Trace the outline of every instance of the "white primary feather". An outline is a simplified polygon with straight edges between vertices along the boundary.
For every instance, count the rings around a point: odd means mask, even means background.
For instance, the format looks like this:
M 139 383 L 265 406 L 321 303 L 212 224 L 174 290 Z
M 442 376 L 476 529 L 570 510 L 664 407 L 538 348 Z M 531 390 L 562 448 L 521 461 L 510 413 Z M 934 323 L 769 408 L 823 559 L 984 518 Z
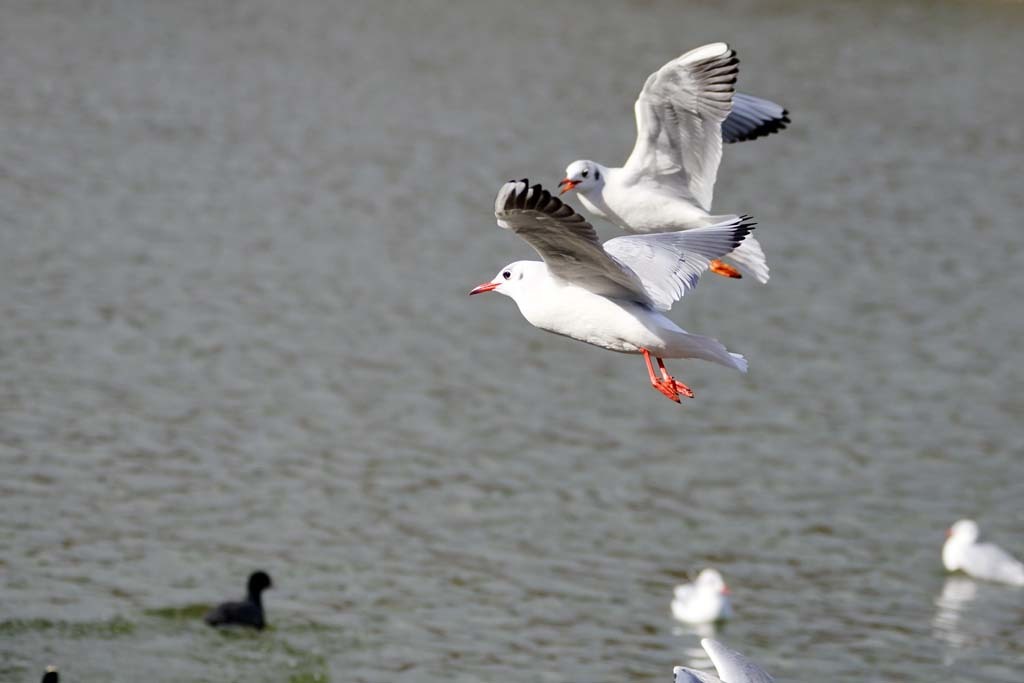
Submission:
M 673 185 L 679 193 L 694 199 L 705 211 L 710 210 L 722 148 L 722 123 L 730 113 L 738 68 L 735 53 L 724 43 L 714 43 L 697 48 L 666 64 L 648 78 L 634 106 L 637 128 L 637 143 L 622 169 L 634 182 L 647 178 L 656 178 L 661 185 Z

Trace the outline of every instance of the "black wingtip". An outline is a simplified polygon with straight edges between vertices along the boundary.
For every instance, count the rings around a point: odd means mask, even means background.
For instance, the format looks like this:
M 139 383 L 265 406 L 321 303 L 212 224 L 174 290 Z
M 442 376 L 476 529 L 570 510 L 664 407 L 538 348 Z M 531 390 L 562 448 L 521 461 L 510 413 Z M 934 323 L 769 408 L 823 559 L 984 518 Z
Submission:
M 744 214 L 739 217 L 739 221 L 734 230 L 733 235 L 733 247 L 737 248 L 756 227 L 757 223 L 751 215 Z
M 503 212 L 514 210 L 532 210 L 539 211 L 554 218 L 574 220 L 582 223 L 587 222 L 572 207 L 538 183 L 531 185 L 528 177 L 517 180 L 510 180 L 504 184 L 498 193 L 495 203 L 495 213 L 499 214 Z
M 750 129 L 735 137 L 724 141 L 729 144 L 754 140 L 774 134 L 786 129 L 791 122 L 788 110 L 783 110 L 781 117 L 770 119 L 765 121 L 757 127 Z
M 516 192 L 517 180 L 511 179 L 501 187 L 495 201 L 495 213 L 509 210 L 513 207 L 516 196 Z

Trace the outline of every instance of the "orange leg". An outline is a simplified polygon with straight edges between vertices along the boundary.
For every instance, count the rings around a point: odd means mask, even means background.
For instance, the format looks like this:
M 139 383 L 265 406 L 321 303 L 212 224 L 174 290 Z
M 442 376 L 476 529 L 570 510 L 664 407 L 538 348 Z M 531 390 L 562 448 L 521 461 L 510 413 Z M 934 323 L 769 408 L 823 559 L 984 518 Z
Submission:
M 645 349 L 641 349 L 646 363 L 651 383 L 654 388 L 671 400 L 678 403 L 681 402 L 674 382 L 668 383 L 656 377 L 651 360 L 650 353 Z M 659 365 L 663 368 L 662 360 L 658 358 Z
M 664 383 L 671 387 L 677 392 L 689 398 L 694 398 L 694 393 L 688 386 L 668 374 L 666 366 L 661 358 L 657 358 L 658 364 Z
M 710 270 L 714 273 L 726 277 L 737 279 L 741 279 L 742 275 L 740 271 L 734 267 L 718 259 L 710 261 Z

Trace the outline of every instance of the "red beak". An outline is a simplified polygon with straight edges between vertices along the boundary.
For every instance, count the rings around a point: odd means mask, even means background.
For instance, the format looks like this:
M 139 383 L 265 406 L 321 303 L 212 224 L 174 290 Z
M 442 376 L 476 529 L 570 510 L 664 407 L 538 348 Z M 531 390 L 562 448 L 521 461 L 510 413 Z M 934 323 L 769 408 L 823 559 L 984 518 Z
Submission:
M 947 529 L 945 533 L 946 538 L 950 538 L 952 536 L 953 532 L 951 527 Z
M 575 188 L 578 184 L 578 183 L 566 178 L 559 182 L 559 187 L 562 188 L 559 194 L 563 194 Z
M 488 282 L 479 285 L 471 290 L 468 295 L 473 295 L 486 292 L 493 290 L 499 286 L 499 283 Z
M 721 592 L 722 595 L 729 595 L 731 594 L 731 590 L 729 589 L 727 585 L 724 585 Z

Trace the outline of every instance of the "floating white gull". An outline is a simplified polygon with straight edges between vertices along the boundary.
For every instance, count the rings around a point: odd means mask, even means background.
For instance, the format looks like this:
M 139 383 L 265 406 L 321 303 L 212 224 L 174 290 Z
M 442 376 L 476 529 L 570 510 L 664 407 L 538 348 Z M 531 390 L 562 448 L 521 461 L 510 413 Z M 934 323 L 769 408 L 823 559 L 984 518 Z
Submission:
M 512 298 L 527 321 L 538 328 L 610 350 L 644 355 L 652 386 L 673 401 L 680 402 L 679 394 L 692 397 L 691 389 L 668 374 L 663 358 L 698 358 L 746 372 L 747 364 L 742 355 L 730 353 L 718 340 L 685 332 L 662 313 L 696 286 L 700 274 L 708 268 L 711 260 L 733 251 L 755 227 L 748 217 L 740 217 L 709 227 L 683 232 L 618 237 L 600 245 L 593 227 L 582 217 L 539 185 L 529 186 L 526 179 L 506 182 L 497 195 L 494 207 L 498 225 L 519 235 L 535 249 L 544 261 L 518 261 L 505 266 L 494 279 L 471 290 L 470 295 L 494 290 Z M 662 376 L 656 377 L 650 357 L 655 357 Z
M 731 618 L 732 610 L 729 597 L 730 591 L 721 574 L 713 568 L 703 569 L 694 582 L 676 586 L 674 590 L 674 598 L 671 604 L 672 613 L 677 620 L 691 624 L 703 624 Z
M 701 643 L 715 667 L 718 677 L 698 670 L 680 666 L 673 667 L 674 683 L 773 683 L 774 679 L 759 666 L 740 654 L 727 648 L 718 641 L 708 638 L 703 638 Z
M 1020 586 L 1024 586 L 1024 564 L 995 544 L 977 542 L 979 531 L 978 525 L 972 520 L 963 519 L 956 522 L 947 532 L 947 537 L 942 550 L 943 564 L 948 571 L 962 571 L 969 576 L 980 579 Z
M 724 142 L 734 142 L 752 139 L 784 129 L 789 122 L 787 110 L 772 102 L 734 92 L 739 67 L 736 52 L 720 41 L 697 48 L 664 65 L 647 79 L 635 104 L 637 138 L 634 149 L 622 168 L 610 168 L 589 160 L 578 160 L 570 163 L 560 184 L 563 193 L 575 188 L 586 210 L 615 224 L 627 231 L 640 233 L 678 231 L 718 224 L 738 217 L 730 214 L 718 215 L 709 214 Z M 751 236 L 728 256 L 739 268 L 763 283 L 770 277 L 761 247 Z M 716 259 L 712 263 L 712 272 L 731 277 L 740 277 L 740 271 Z

